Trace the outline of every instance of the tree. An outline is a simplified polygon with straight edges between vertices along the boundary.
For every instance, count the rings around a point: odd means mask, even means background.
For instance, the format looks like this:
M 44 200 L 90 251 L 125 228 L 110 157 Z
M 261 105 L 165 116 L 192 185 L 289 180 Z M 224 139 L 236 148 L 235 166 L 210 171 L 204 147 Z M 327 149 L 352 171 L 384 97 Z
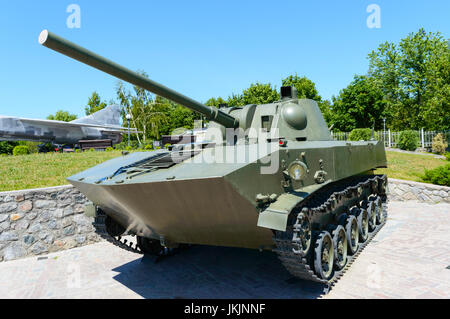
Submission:
M 229 106 L 244 106 L 250 104 L 265 104 L 274 102 L 280 99 L 280 96 L 276 89 L 272 87 L 271 83 L 263 84 L 257 82 L 254 84 L 252 83 L 249 88 L 244 89 L 241 94 L 234 94 L 234 93 L 230 96 L 226 100 L 220 97 L 216 98 L 211 98 L 204 104 L 210 106 L 217 106 L 220 104 L 226 104 Z
M 139 143 L 144 142 L 149 138 L 154 138 L 159 139 L 161 134 L 160 128 L 163 123 L 168 120 L 164 111 L 167 107 L 164 100 L 160 99 L 155 100 L 150 92 L 137 86 L 133 86 L 133 90 L 132 92 L 126 89 L 121 81 L 119 81 L 116 90 L 117 97 L 121 105 L 126 107 L 122 115 L 125 122 L 126 120 L 126 113 L 129 112 L 132 116 L 131 120 L 133 125 L 138 131 L 142 131 L 142 133 L 137 133 L 136 136 Z M 148 75 L 144 72 L 138 70 L 138 73 L 148 78 Z
M 368 128 L 372 127 L 375 121 L 375 128 L 379 129 L 383 127 L 383 119 L 386 103 L 383 97 L 383 92 L 372 78 L 367 76 L 355 76 L 353 81 L 345 88 L 340 92 L 339 96 L 333 98 L 332 112 L 330 112 L 330 119 L 334 126 L 337 130 L 349 132 L 356 128 Z
M 233 93 L 232 95 L 228 97 L 227 102 L 228 105 L 231 106 L 244 106 L 245 104 L 245 103 L 242 98 L 242 95 Z
M 201 117 L 201 115 L 185 107 L 166 100 L 167 106 L 164 111 L 164 113 L 167 117 L 167 121 L 161 125 L 160 130 L 162 135 L 171 135 L 174 131 L 174 130 L 183 128 L 186 129 L 193 129 L 194 120 L 199 120 Z
M 300 77 L 296 74 L 294 75 L 290 75 L 282 80 L 282 86 L 294 86 L 297 90 L 297 94 L 298 98 L 305 98 L 314 100 L 321 103 L 322 99 L 320 95 L 319 95 L 314 82 L 305 77 Z
M 404 110 L 402 106 L 400 90 L 400 84 L 401 78 L 399 70 L 400 57 L 395 44 L 386 42 L 379 46 L 378 51 L 372 51 L 368 56 L 370 62 L 368 75 L 373 78 L 378 87 L 382 90 L 384 99 L 386 102 L 386 108 L 385 112 L 387 124 L 394 128 L 394 127 L 405 126 L 398 121 L 406 116 L 401 114 Z
M 241 99 L 241 105 L 256 104 L 265 104 L 274 102 L 280 99 L 280 96 L 277 90 L 269 83 L 263 84 L 257 82 L 254 84 L 252 83 L 249 88 L 245 89 L 242 94 Z
M 228 101 L 227 101 L 221 97 L 216 98 L 212 97 L 214 98 L 211 98 L 205 102 L 205 105 L 209 106 L 213 106 L 217 107 L 221 104 L 228 104 Z
M 433 130 L 450 128 L 450 119 L 448 115 L 450 111 L 450 53 L 448 43 L 439 32 L 433 33 L 426 33 L 424 28 L 415 33 L 411 33 L 397 45 L 387 42 L 380 45 L 378 49 L 369 53 L 370 66 L 368 75 L 374 78 L 381 89 L 387 104 L 386 109 L 387 121 L 391 128 L 398 130 L 423 128 Z
M 47 116 L 48 121 L 49 120 L 52 120 L 68 122 L 72 121 L 78 118 L 77 117 L 77 116 L 73 114 L 69 114 L 69 112 L 60 110 L 58 111 L 57 111 L 55 115 L 51 115 Z
M 94 113 L 106 107 L 107 105 L 106 103 L 101 101 L 101 99 L 99 95 L 95 90 L 89 98 L 87 105 L 88 104 L 85 108 L 85 111 L 86 115 L 89 115 Z

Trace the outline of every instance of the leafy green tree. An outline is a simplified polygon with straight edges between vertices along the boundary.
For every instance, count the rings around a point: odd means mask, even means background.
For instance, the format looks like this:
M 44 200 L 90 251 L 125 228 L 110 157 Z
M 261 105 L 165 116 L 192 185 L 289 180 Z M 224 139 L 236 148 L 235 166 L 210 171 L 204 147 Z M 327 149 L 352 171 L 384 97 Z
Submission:
M 193 129 L 194 120 L 198 120 L 201 119 L 201 115 L 187 108 L 160 97 L 157 97 L 157 101 L 159 99 L 162 110 L 168 120 L 161 124 L 160 129 L 161 135 L 171 135 L 178 128 L 177 133 L 182 133 L 186 129 Z
M 87 105 L 88 104 L 85 108 L 85 111 L 86 115 L 89 115 L 94 113 L 106 107 L 107 105 L 105 102 L 101 101 L 101 99 L 99 95 L 95 90 L 89 98 Z
M 280 99 L 280 96 L 277 90 L 269 83 L 263 84 L 257 82 L 254 84 L 252 83 L 249 88 L 245 89 L 242 94 L 241 99 L 241 105 L 254 104 L 265 104 L 274 102 Z
M 450 111 L 450 53 L 448 41 L 439 32 L 429 33 L 422 29 L 415 33 L 411 33 L 397 45 L 387 42 L 380 45 L 378 49 L 369 54 L 370 65 L 369 70 L 369 76 L 373 77 L 383 92 L 387 104 L 386 109 L 387 121 L 391 128 L 398 130 L 407 129 L 418 129 L 423 128 L 433 130 L 450 128 L 450 119 L 448 115 Z
M 213 97 L 206 101 L 205 105 L 209 106 L 213 106 L 217 107 L 221 104 L 228 104 L 228 101 L 224 99 L 221 97 L 215 98 Z
M 400 56 L 397 50 L 397 46 L 392 43 L 386 42 L 381 44 L 377 50 L 371 52 L 368 56 L 370 62 L 368 75 L 373 78 L 378 87 L 382 90 L 384 99 L 386 103 L 385 115 L 388 126 L 397 127 L 402 125 L 398 121 L 403 115 L 400 114 L 405 110 L 402 107 L 400 86 L 401 78 L 399 70 Z
M 356 128 L 367 128 L 372 127 L 375 121 L 375 129 L 379 129 L 383 127 L 383 116 L 386 103 L 383 98 L 383 91 L 378 87 L 373 79 L 367 76 L 355 76 L 353 81 L 347 87 L 343 89 L 337 97 L 333 97 L 333 104 L 330 116 L 331 121 L 337 130 L 349 132 Z
M 145 143 L 148 138 L 160 139 L 160 125 L 168 120 L 164 111 L 166 107 L 162 100 L 155 100 L 151 93 L 137 86 L 133 86 L 133 91 L 127 90 L 124 85 L 123 82 L 119 81 L 116 90 L 117 97 L 121 105 L 127 107 L 122 113 L 124 122 L 128 121 L 125 118 L 127 111 L 132 115 L 131 123 L 138 131 L 142 131 L 142 133 L 137 133 L 136 137 L 139 143 L 143 142 Z M 138 70 L 138 73 L 148 78 L 148 75 L 144 72 Z
M 220 97 L 216 98 L 212 98 L 207 101 L 205 105 L 213 106 L 217 106 L 220 104 L 226 104 L 229 106 L 244 106 L 250 104 L 265 104 L 274 102 L 280 99 L 280 96 L 276 89 L 272 87 L 271 83 L 263 84 L 257 82 L 254 84 L 252 83 L 249 88 L 244 89 L 241 94 L 236 94 L 234 93 L 226 100 Z
M 301 77 L 296 74 L 294 75 L 290 75 L 282 80 L 282 86 L 294 86 L 297 90 L 297 94 L 298 98 L 305 98 L 314 100 L 318 102 L 323 101 L 317 90 L 314 82 L 305 77 Z
M 227 102 L 228 105 L 231 106 L 244 106 L 245 104 L 245 102 L 243 100 L 242 95 L 233 93 L 232 95 L 228 97 Z
M 72 121 L 78 118 L 77 117 L 77 116 L 73 114 L 69 114 L 69 112 L 60 110 L 58 111 L 57 111 L 55 115 L 50 115 L 46 118 L 49 120 L 52 120 L 68 122 Z

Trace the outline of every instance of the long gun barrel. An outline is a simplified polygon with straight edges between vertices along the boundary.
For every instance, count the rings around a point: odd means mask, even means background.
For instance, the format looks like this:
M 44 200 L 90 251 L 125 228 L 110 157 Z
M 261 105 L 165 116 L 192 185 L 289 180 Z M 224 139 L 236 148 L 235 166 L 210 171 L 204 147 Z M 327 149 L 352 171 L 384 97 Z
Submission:
M 210 120 L 214 121 L 228 128 L 237 128 L 240 122 L 234 117 L 215 108 L 207 106 L 147 78 L 105 58 L 71 42 L 52 33 L 47 30 L 43 30 L 39 36 L 39 43 L 51 49 L 116 77 L 130 83 L 140 87 L 160 96 L 182 105 L 203 115 Z

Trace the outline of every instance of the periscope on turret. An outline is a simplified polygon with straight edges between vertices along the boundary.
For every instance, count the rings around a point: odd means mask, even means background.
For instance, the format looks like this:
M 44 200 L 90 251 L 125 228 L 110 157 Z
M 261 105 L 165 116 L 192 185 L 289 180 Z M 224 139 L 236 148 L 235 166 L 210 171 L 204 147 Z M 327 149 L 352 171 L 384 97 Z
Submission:
M 386 176 L 374 175 L 373 171 L 379 167 L 386 167 L 386 156 L 383 143 L 375 140 L 354 142 L 334 141 L 316 102 L 308 99 L 298 99 L 295 87 L 281 87 L 281 100 L 269 104 L 222 108 L 209 107 L 132 71 L 44 29 L 39 36 L 39 43 L 60 53 L 203 114 L 211 122 L 207 131 L 220 131 L 221 138 L 203 148 L 167 150 L 134 153 L 114 159 L 72 176 L 67 179 L 91 200 L 95 209 L 97 230 L 121 247 L 159 256 L 185 244 L 199 244 L 273 250 L 290 273 L 300 278 L 330 284 L 340 278 L 361 249 L 367 245 L 386 221 Z M 136 247 L 125 246 L 121 237 L 125 235 L 137 236 Z M 223 161 L 223 152 L 231 152 L 245 161 Z M 274 169 L 264 172 L 269 157 L 277 159 Z M 227 138 L 228 130 L 233 130 L 232 138 Z

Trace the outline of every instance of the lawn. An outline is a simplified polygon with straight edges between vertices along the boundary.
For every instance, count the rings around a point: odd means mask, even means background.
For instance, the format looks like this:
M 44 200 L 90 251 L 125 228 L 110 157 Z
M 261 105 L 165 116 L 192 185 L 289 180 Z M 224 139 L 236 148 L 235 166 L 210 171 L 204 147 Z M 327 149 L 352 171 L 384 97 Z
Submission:
M 105 161 L 121 155 L 121 151 L 114 151 L 110 152 L 59 153 L 36 154 L 19 156 L 0 156 L 0 191 L 4 191 L 25 189 L 47 187 L 68 184 L 65 178 Z M 445 164 L 445 160 L 437 159 L 432 156 L 407 154 L 396 152 L 387 152 L 388 164 L 389 168 L 376 170 L 376 174 L 387 174 L 388 177 L 423 182 L 420 176 L 424 172 L 424 168 L 430 169 Z
M 378 174 L 387 174 L 388 177 L 392 178 L 408 180 L 420 182 L 424 182 L 421 177 L 424 173 L 424 169 L 432 169 L 445 164 L 448 163 L 445 159 L 438 159 L 433 156 L 409 154 L 392 151 L 386 152 L 387 156 L 388 164 L 388 168 L 383 169 L 379 169 L 375 171 Z
M 68 184 L 66 178 L 79 172 L 96 165 L 105 161 L 121 155 L 121 151 L 113 151 L 109 152 L 94 152 L 72 153 L 45 153 L 16 156 L 0 156 L 0 191 L 4 191 L 25 189 L 47 187 Z

